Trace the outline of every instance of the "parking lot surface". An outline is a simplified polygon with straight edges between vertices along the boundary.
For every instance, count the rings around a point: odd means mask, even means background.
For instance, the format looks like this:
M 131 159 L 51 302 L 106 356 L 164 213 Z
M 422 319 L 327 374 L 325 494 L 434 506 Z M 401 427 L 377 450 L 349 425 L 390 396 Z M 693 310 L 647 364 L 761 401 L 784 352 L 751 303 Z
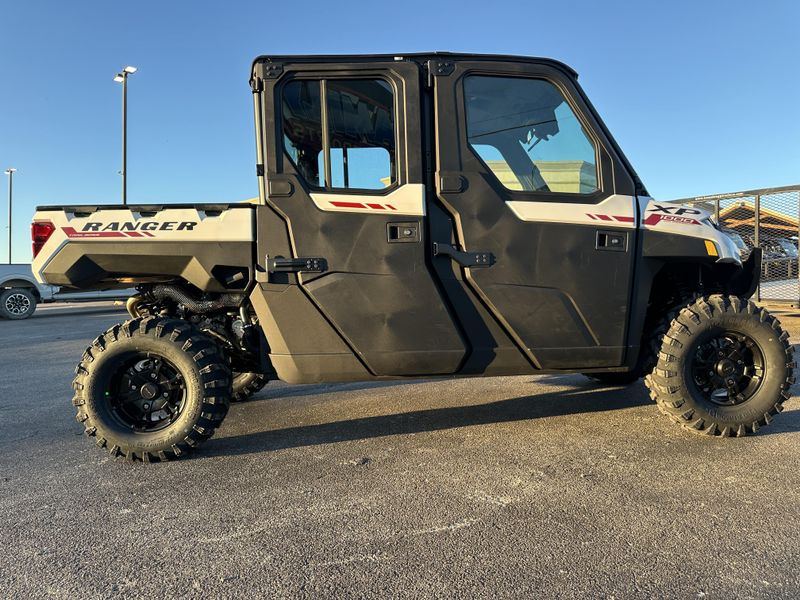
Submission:
M 70 385 L 74 366 L 90 339 L 125 316 L 117 306 L 95 305 L 64 310 L 43 310 L 27 321 L 0 321 L 0 514 L 0 598 L 175 597 L 564 597 L 797 597 L 800 590 L 800 402 L 793 398 L 771 428 L 744 439 L 710 439 L 685 433 L 659 414 L 640 383 L 627 388 L 601 388 L 578 375 L 291 386 L 272 382 L 250 402 L 234 405 L 221 429 L 192 459 L 163 464 L 128 464 L 94 447 L 74 418 Z

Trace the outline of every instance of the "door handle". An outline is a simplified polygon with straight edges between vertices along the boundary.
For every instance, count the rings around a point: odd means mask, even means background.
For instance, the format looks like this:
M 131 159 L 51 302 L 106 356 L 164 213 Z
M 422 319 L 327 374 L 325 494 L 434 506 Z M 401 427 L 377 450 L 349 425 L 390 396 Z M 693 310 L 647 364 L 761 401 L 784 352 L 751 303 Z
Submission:
M 490 252 L 464 252 L 449 244 L 443 243 L 433 242 L 433 256 L 445 256 L 449 257 L 463 267 L 491 267 L 496 261 L 495 255 Z
M 326 259 L 318 257 L 306 258 L 295 258 L 273 257 L 266 256 L 267 270 L 270 274 L 283 272 L 288 273 L 313 272 L 320 273 L 326 271 L 328 267 Z
M 390 243 L 401 243 L 418 242 L 420 238 L 419 235 L 419 222 L 394 222 L 392 223 L 387 223 L 387 241 Z
M 627 234 L 625 233 L 602 231 L 597 231 L 596 238 L 596 249 L 601 250 L 623 252 L 627 252 Z

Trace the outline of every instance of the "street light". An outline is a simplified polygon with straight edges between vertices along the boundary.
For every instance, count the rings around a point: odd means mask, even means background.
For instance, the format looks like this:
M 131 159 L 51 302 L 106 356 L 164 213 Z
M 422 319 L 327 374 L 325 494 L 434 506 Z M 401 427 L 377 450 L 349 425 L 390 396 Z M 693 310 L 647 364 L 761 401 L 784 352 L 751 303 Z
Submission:
M 9 176 L 8 205 L 8 265 L 12 264 L 11 256 L 12 248 L 12 210 L 13 188 L 13 174 L 18 170 L 14 168 L 9 168 L 4 171 L 5 174 Z
M 122 168 L 121 172 L 122 178 L 122 204 L 127 205 L 127 171 L 126 167 L 127 161 L 127 79 L 129 75 L 135 73 L 138 68 L 131 66 L 127 66 L 114 77 L 114 81 L 122 83 L 123 89 L 122 114 Z

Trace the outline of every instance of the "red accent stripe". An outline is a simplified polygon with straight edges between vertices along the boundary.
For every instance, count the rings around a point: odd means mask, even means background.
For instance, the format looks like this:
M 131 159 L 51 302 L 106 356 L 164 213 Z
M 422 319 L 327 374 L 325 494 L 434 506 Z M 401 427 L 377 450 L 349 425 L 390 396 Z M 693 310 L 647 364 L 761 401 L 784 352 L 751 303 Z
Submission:
M 149 237 L 155 237 L 155 235 L 147 231 L 142 231 L 141 233 L 146 236 Z
M 383 205 L 378 204 L 368 203 L 367 206 L 373 209 L 381 210 L 385 210 L 384 209 Z
M 653 226 L 659 223 L 661 219 L 661 215 L 656 213 L 651 213 L 644 221 L 643 219 L 643 224 L 646 225 Z
M 391 210 L 398 210 L 395 207 L 389 204 L 388 204 L 385 206 Z
M 608 215 L 601 214 L 597 214 L 599 215 L 595 215 L 601 220 L 606 221 L 611 221 L 612 219 L 612 217 Z
M 143 237 L 143 234 L 139 232 L 135 231 L 129 231 L 131 232 L 126 232 L 126 235 L 130 237 Z
M 117 231 L 93 231 L 79 232 L 71 227 L 62 227 L 62 231 L 70 238 L 96 238 L 119 237 L 125 237 L 124 233 Z
M 625 222 L 632 223 L 635 219 L 631 216 L 614 216 L 613 218 L 618 221 L 621 222 Z
M 596 220 L 597 220 L 597 217 L 595 215 L 588 213 L 586 213 L 591 219 Z
M 367 208 L 364 204 L 357 202 L 349 202 L 335 201 L 331 201 L 331 205 L 342 208 Z

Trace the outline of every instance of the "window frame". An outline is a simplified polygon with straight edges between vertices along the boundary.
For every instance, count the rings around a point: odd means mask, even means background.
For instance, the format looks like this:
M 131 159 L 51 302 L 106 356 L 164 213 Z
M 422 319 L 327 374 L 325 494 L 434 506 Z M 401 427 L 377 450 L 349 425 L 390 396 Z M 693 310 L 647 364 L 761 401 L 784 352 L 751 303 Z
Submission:
M 529 72 L 516 72 L 500 70 L 487 70 L 479 68 L 467 68 L 460 77 L 456 87 L 457 101 L 463 117 L 459 120 L 462 124 L 461 143 L 471 157 L 477 160 L 503 192 L 517 201 L 540 202 L 564 202 L 594 204 L 615 192 L 608 190 L 607 178 L 612 189 L 614 176 L 612 164 L 606 166 L 603 162 L 610 162 L 611 156 L 608 150 L 572 93 L 562 82 L 543 71 Z M 573 192 L 564 192 L 517 190 L 506 187 L 486 162 L 474 149 L 469 140 L 467 116 L 467 100 L 465 90 L 465 79 L 475 76 L 499 79 L 511 79 L 540 80 L 549 83 L 559 92 L 578 121 L 583 131 L 594 147 L 595 155 L 595 169 L 597 181 L 597 189 L 589 194 L 584 194 Z
M 361 72 L 357 74 L 346 74 L 339 72 L 332 76 L 322 73 L 306 73 L 298 72 L 280 82 L 275 89 L 275 106 L 277 114 L 276 128 L 280 135 L 280 149 L 284 160 L 290 163 L 298 180 L 310 190 L 315 193 L 347 194 L 367 196 L 386 196 L 401 186 L 401 161 L 400 128 L 406 125 L 400 121 L 398 85 L 383 73 Z M 392 178 L 390 185 L 380 188 L 335 187 L 327 183 L 332 181 L 330 134 L 327 104 L 327 81 L 350 81 L 352 80 L 378 80 L 387 83 L 390 87 L 392 95 L 394 159 Z M 321 110 L 320 121 L 322 132 L 323 173 L 324 185 L 314 185 L 302 175 L 298 166 L 288 153 L 283 124 L 283 96 L 285 87 L 291 83 L 297 81 L 317 81 L 320 85 L 320 106 Z

